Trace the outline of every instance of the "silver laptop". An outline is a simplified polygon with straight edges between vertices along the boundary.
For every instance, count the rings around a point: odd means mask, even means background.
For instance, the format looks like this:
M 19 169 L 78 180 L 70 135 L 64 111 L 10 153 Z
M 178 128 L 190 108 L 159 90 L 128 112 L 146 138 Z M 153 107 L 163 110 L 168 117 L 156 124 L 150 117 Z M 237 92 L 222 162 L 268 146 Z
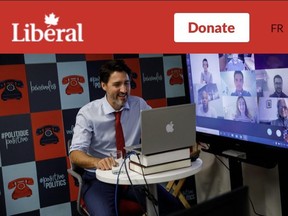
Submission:
M 195 144 L 196 140 L 196 129 L 195 104 L 187 104 L 181 105 L 170 106 L 158 108 L 154 108 L 150 110 L 145 110 L 141 112 L 141 144 L 135 146 L 125 147 L 126 151 L 133 151 L 144 155 L 148 155 L 160 153 L 184 148 L 191 147 Z

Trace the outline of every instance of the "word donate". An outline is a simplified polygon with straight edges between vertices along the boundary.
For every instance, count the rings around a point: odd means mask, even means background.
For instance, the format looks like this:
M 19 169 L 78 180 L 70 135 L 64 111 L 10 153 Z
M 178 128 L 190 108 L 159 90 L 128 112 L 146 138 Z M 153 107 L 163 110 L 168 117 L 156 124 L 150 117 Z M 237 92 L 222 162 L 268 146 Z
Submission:
M 234 33 L 235 31 L 235 26 L 233 25 L 228 25 L 225 23 L 224 23 L 221 25 L 199 25 L 195 22 L 189 22 L 188 24 L 189 29 L 189 33 L 197 33 L 195 32 L 204 33 Z

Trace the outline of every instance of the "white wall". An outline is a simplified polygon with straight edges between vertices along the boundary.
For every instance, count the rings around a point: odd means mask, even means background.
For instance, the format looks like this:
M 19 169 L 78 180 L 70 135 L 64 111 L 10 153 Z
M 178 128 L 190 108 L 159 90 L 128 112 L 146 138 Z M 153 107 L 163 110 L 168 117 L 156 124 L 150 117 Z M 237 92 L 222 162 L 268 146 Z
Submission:
M 267 216 L 282 216 L 281 207 L 280 192 L 278 176 L 278 167 L 268 169 L 244 163 L 242 163 L 243 184 L 249 186 L 249 195 L 254 205 L 256 212 L 259 214 Z M 230 190 L 230 179 L 229 170 L 212 154 L 201 151 L 200 157 L 203 161 L 203 168 L 200 172 L 195 175 L 196 183 L 196 187 L 198 203 L 226 192 Z M 228 160 L 224 157 L 216 156 L 228 166 Z M 256 215 L 252 210 L 251 204 L 250 206 L 250 211 L 252 216 Z

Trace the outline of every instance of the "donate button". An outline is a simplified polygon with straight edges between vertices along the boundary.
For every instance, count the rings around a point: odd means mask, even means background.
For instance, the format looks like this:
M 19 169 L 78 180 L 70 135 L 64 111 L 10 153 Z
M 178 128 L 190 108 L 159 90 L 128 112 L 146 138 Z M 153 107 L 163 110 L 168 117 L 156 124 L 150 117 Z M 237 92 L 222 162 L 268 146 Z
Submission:
M 250 38 L 250 15 L 247 13 L 174 13 L 174 41 L 177 42 L 249 42 Z

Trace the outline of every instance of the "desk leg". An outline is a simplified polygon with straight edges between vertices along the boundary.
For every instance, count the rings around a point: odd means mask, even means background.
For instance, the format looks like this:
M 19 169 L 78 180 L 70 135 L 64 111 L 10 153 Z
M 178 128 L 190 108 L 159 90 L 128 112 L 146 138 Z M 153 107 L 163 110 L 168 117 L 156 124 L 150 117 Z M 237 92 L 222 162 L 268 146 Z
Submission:
M 146 198 L 147 215 L 150 216 L 158 216 L 159 214 L 158 204 L 154 206 L 154 205 L 150 199 Z M 154 197 L 157 201 L 158 200 L 157 185 L 155 184 L 149 184 L 148 187 L 150 192 Z

